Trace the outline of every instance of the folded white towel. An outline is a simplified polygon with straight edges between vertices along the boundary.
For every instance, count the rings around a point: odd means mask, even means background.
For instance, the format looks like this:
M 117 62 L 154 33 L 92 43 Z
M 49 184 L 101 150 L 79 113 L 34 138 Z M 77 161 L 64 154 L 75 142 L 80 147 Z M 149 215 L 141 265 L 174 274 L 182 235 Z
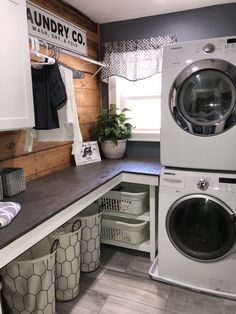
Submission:
M 21 208 L 21 205 L 17 203 L 13 202 L 0 202 L 0 228 L 4 227 L 9 224 L 16 215 L 17 215 Z

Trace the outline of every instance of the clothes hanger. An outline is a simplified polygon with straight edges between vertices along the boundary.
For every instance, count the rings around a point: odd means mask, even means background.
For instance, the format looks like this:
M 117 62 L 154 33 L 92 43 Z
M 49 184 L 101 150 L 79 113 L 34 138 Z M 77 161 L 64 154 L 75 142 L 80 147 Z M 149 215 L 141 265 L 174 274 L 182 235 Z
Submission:
M 44 65 L 50 65 L 55 63 L 56 60 L 58 64 L 59 64 L 67 68 L 72 71 L 74 80 L 75 79 L 83 79 L 85 75 L 83 71 L 76 69 L 60 61 L 59 62 L 60 56 L 60 51 L 59 47 L 56 46 L 51 44 L 48 45 L 48 43 L 44 41 L 42 41 L 43 44 L 46 48 L 46 55 L 39 52 L 40 51 L 40 47 L 39 40 L 32 37 L 30 37 L 31 45 L 31 56 L 35 56 L 40 59 L 36 62 L 31 62 L 31 66 L 35 67 L 36 68 L 41 67 Z
M 78 69 L 76 69 L 66 64 L 59 60 L 60 58 L 60 50 L 57 46 L 53 46 L 49 48 L 53 49 L 52 50 L 52 56 L 56 59 L 58 64 L 63 66 L 72 71 L 73 77 L 73 79 L 83 79 L 85 75 L 86 74 L 82 71 Z
M 34 38 L 30 37 L 31 45 L 30 55 L 38 58 L 40 59 L 36 62 L 31 62 L 31 66 L 35 67 L 35 68 L 44 66 L 45 65 L 51 65 L 55 64 L 55 59 L 48 55 L 48 46 L 46 42 L 43 42 L 46 47 L 46 55 L 41 53 L 40 50 L 40 45 L 39 40 Z

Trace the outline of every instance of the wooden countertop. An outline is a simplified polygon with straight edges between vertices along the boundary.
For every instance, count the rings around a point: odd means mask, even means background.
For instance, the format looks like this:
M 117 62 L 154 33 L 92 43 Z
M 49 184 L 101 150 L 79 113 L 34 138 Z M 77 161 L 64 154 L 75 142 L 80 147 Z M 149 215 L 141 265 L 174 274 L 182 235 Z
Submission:
M 138 174 L 142 174 L 154 176 L 159 176 L 161 168 L 160 162 L 156 159 L 148 159 L 142 158 L 138 159 L 130 158 L 123 158 L 119 160 L 103 160 L 99 162 L 76 167 L 76 165 L 27 183 L 26 191 L 19 194 L 12 198 L 3 201 L 12 201 L 20 203 L 22 207 L 19 213 L 9 225 L 0 230 L 0 249 L 1 249 L 31 230 L 41 224 L 67 207 L 85 196 L 113 178 L 123 172 Z

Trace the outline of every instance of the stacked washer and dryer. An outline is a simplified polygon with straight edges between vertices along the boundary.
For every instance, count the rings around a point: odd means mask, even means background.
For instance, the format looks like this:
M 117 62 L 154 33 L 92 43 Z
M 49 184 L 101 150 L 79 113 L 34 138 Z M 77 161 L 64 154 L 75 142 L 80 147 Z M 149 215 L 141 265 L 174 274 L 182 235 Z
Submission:
M 158 255 L 149 272 L 152 278 L 220 296 L 236 299 L 236 125 L 236 37 L 210 39 L 171 45 L 164 48 L 163 57 L 161 145 L 161 162 L 164 167 L 160 175 L 158 226 Z

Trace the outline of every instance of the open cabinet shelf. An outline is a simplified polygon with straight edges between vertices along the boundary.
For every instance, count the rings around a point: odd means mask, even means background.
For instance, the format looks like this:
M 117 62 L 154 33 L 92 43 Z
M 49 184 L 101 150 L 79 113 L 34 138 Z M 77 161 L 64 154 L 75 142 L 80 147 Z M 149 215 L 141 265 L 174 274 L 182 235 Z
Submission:
M 132 249 L 145 252 L 150 252 L 151 248 L 150 247 L 150 240 L 145 241 L 139 244 L 131 244 L 123 242 L 113 240 L 103 239 L 101 241 L 102 243 L 117 246 Z
M 154 261 L 156 255 L 157 245 L 157 227 L 156 229 L 157 223 L 157 192 L 156 188 L 158 184 L 156 181 L 154 186 L 153 182 L 151 177 L 149 182 L 148 176 L 141 175 L 135 174 L 137 175 L 133 175 L 126 174 L 123 178 L 122 182 L 127 182 L 132 184 L 133 183 L 143 185 L 147 185 L 149 190 L 148 197 L 149 197 L 148 201 L 148 205 L 145 212 L 143 214 L 137 215 L 130 214 L 119 212 L 104 210 L 104 215 L 113 217 L 111 218 L 117 217 L 117 219 L 122 218 L 128 219 L 137 220 L 143 222 L 148 222 L 149 234 L 148 238 L 143 242 L 139 244 L 133 244 L 112 239 L 101 239 L 101 243 L 117 246 L 136 250 L 150 253 L 150 257 L 151 261 Z
M 120 217 L 125 218 L 138 220 L 145 221 L 150 221 L 150 214 L 149 210 L 148 210 L 143 213 L 144 214 L 138 215 L 134 215 L 121 213 L 117 213 L 106 211 L 102 212 L 106 215 Z

